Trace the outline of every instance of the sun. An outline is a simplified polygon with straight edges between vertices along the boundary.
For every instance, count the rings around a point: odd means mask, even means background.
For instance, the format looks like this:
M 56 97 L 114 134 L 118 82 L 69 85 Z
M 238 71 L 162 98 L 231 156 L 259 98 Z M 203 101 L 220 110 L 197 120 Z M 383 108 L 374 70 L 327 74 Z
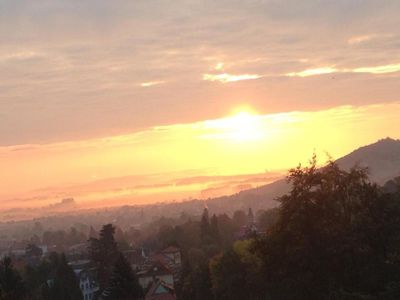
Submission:
M 240 111 L 230 118 L 228 118 L 228 122 L 231 126 L 228 130 L 232 140 L 242 142 L 249 141 L 253 141 L 261 139 L 262 135 L 261 124 L 259 116 L 258 116 L 247 111 Z
M 239 110 L 235 110 L 235 112 L 232 116 L 220 119 L 214 120 L 209 121 L 207 127 L 214 132 L 208 136 L 215 139 L 226 140 L 236 142 L 245 142 L 256 141 L 262 139 L 265 135 L 263 128 L 262 116 L 255 113 L 249 109 L 241 109 Z

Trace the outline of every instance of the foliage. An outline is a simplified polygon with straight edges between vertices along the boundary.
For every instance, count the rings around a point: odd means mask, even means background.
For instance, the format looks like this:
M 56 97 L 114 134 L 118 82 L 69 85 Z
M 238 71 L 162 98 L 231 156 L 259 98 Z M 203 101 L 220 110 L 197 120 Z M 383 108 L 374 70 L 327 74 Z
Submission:
M 233 217 L 233 223 L 235 224 L 236 228 L 239 228 L 247 224 L 247 220 L 248 220 L 246 213 L 242 210 L 238 210 L 234 212 Z
M 26 283 L 29 296 L 28 299 L 35 300 L 48 299 L 48 281 L 54 273 L 54 268 L 55 266 L 51 264 L 48 260 L 43 260 L 40 264 L 34 267 L 29 265 L 26 266 L 23 276 Z
M 257 223 L 258 229 L 264 232 L 267 232 L 277 222 L 279 214 L 279 210 L 278 208 L 274 208 L 266 211 L 260 211 L 257 215 Z
M 38 245 L 32 244 L 28 244 L 26 248 L 26 255 L 29 257 L 41 257 L 43 253 L 42 249 L 37 246 Z
M 97 269 L 99 285 L 101 290 L 104 290 L 109 284 L 111 278 L 113 267 L 115 261 L 118 256 L 117 244 L 114 238 L 115 228 L 112 224 L 108 224 L 103 226 L 102 230 L 100 231 L 99 238 L 90 238 L 89 254 L 92 261 Z
M 0 262 L 0 300 L 19 300 L 24 299 L 26 294 L 25 287 L 21 278 L 17 271 L 14 268 L 10 257 L 4 257 Z
M 235 242 L 233 246 L 222 254 L 212 259 L 210 265 L 211 276 L 213 292 L 217 299 L 263 299 L 264 291 L 262 287 L 264 282 L 261 270 L 262 263 L 260 258 L 253 252 L 254 244 L 254 240 L 245 240 Z
M 369 182 L 367 169 L 356 167 L 349 170 L 342 170 L 332 161 L 322 168 L 318 168 L 315 156 L 309 166 L 292 169 L 287 177 L 291 188 L 289 193 L 279 198 L 279 207 L 268 211 L 235 211 L 232 218 L 226 214 L 213 215 L 205 208 L 201 216 L 191 217 L 184 213 L 178 218 L 160 218 L 138 229 L 132 227 L 128 230 L 117 229 L 111 224 L 104 225 L 99 234 L 87 225 L 86 231 L 91 237 L 89 251 L 91 260 L 98 274 L 103 299 L 138 299 L 141 295 L 141 289 L 129 264 L 119 250 L 130 249 L 132 244 L 138 249 L 157 251 L 173 244 L 182 250 L 182 265 L 179 283 L 175 288 L 179 299 L 203 300 L 208 299 L 278 300 L 282 299 L 377 300 L 389 300 L 400 299 L 400 179 L 396 178 L 381 187 Z M 27 267 L 22 280 L 9 261 L 2 260 L 0 267 L 0 299 L 24 299 L 26 291 L 29 300 L 80 299 L 75 277 L 64 256 L 52 255 L 49 260 L 43 259 L 39 265 Z M 82 240 L 82 232 L 72 228 L 68 233 L 64 231 L 43 232 L 43 242 L 56 244 L 61 249 Z M 235 242 L 235 237 L 250 224 L 256 226 L 262 232 Z M 27 258 L 41 256 L 39 248 L 31 243 L 38 240 L 38 236 L 34 236 L 27 248 Z M 36 233 L 44 229 L 37 224 Z
M 114 299 L 123 300 L 134 300 L 139 299 L 143 296 L 143 292 L 137 278 L 128 262 L 122 254 L 119 254 L 117 259 L 115 263 L 111 279 L 110 284 L 105 290 L 102 295 L 101 299 L 108 299 L 112 300 Z
M 315 157 L 309 167 L 292 169 L 288 178 L 292 185 L 292 191 L 278 200 L 281 202 L 278 222 L 268 236 L 256 247 L 263 262 L 268 292 L 273 299 L 331 299 L 339 293 L 377 297 L 384 291 L 391 282 L 398 282 L 400 274 L 399 254 L 400 222 L 400 203 L 399 198 L 383 193 L 378 186 L 369 182 L 366 169 L 356 167 L 348 171 L 341 170 L 335 163 L 331 162 L 324 168 L 317 170 Z
M 66 258 L 64 254 L 58 255 L 60 254 L 53 253 L 50 259 L 51 260 L 52 268 L 54 271 L 54 277 L 50 279 L 48 284 L 49 288 L 47 291 L 49 300 L 83 300 L 83 296 L 79 286 L 79 283 L 75 274 L 71 267 L 68 264 Z

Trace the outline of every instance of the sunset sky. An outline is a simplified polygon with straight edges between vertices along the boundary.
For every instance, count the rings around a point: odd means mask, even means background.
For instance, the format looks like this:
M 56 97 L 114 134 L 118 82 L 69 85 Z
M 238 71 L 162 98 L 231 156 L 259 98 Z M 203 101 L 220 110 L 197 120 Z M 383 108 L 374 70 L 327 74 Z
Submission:
M 46 206 L 71 196 L 83 207 L 129 204 L 211 197 L 231 193 L 273 181 L 300 162 L 306 162 L 314 151 L 325 161 L 325 152 L 337 158 L 357 148 L 385 137 L 400 138 L 400 1 L 339 0 L 335 1 L 219 0 L 142 0 L 128 1 L 90 0 L 78 1 L 56 0 L 0 0 L 0 205 L 2 209 Z

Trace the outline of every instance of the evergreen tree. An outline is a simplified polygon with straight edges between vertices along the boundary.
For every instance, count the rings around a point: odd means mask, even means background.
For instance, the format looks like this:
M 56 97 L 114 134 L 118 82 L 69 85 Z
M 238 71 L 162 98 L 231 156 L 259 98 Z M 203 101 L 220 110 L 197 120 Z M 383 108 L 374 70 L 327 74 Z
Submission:
M 0 300 L 19 300 L 24 299 L 25 295 L 25 287 L 21 278 L 19 274 L 13 267 L 12 262 L 10 257 L 4 257 L 0 262 Z
M 48 300 L 50 296 L 48 292 L 49 291 L 48 280 L 54 276 L 54 272 L 55 268 L 48 260 L 43 260 L 40 264 L 34 267 L 34 266 L 27 265 L 25 269 L 24 276 L 26 283 L 28 294 L 29 294 L 28 299 L 31 300 Z
M 252 225 L 254 222 L 254 215 L 252 209 L 253 208 L 249 208 L 247 218 L 248 225 Z
M 109 284 L 110 279 L 112 274 L 113 266 L 115 261 L 118 256 L 117 244 L 114 238 L 115 228 L 112 224 L 108 224 L 103 226 L 102 230 L 100 232 L 99 239 L 95 238 L 90 238 L 89 253 L 92 261 L 95 265 L 97 270 L 97 275 L 101 291 L 105 289 Z
M 210 227 L 210 234 L 215 244 L 219 245 L 221 241 L 220 232 L 219 228 L 218 219 L 216 215 L 214 213 L 212 217 L 211 216 Z
M 74 272 L 67 262 L 66 258 L 64 254 L 59 255 L 57 254 L 53 254 L 52 261 L 54 272 L 54 276 L 49 285 L 48 296 L 49 294 L 49 300 L 83 300 L 83 296 L 79 286 L 78 280 Z
M 204 208 L 203 214 L 201 219 L 200 230 L 201 240 L 203 244 L 207 244 L 209 242 L 210 238 L 210 228 L 209 215 L 208 208 Z
M 121 253 L 120 253 L 114 265 L 112 276 L 110 282 L 110 284 L 101 295 L 101 299 L 107 299 L 112 300 L 116 299 L 121 300 L 132 300 L 141 299 L 143 295 L 143 292 L 141 287 L 136 276 L 133 271 L 129 263 Z

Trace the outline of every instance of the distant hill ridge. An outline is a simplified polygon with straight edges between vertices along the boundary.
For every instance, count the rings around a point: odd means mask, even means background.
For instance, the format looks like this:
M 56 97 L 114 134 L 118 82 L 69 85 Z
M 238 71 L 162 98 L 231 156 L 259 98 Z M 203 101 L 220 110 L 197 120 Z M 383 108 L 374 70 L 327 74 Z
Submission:
M 382 185 L 387 181 L 395 177 L 400 176 L 400 140 L 390 138 L 386 138 L 378 141 L 378 142 L 358 148 L 349 154 L 341 158 L 336 161 L 341 168 L 348 169 L 357 164 L 361 166 L 369 168 L 370 179 L 375 182 Z
M 253 211 L 264 210 L 276 207 L 279 203 L 274 199 L 287 193 L 290 187 L 284 178 L 273 183 L 242 191 L 233 195 L 229 195 L 203 200 L 197 199 L 179 202 L 150 204 L 138 206 L 130 205 L 112 208 L 106 208 L 99 211 L 94 209 L 93 210 L 71 211 L 73 214 L 66 214 L 65 218 L 70 221 L 74 214 L 78 223 L 83 213 L 88 220 L 91 218 L 104 223 L 120 218 L 118 216 L 126 214 L 129 215 L 129 222 L 133 222 L 132 216 L 136 216 L 136 222 L 139 223 L 143 221 L 141 216 L 144 211 L 149 219 L 159 216 L 166 216 L 177 217 L 182 213 L 187 213 L 193 215 L 200 215 L 206 205 L 214 213 L 226 213 L 231 214 L 235 211 L 241 209 L 246 211 L 251 207 Z M 371 180 L 376 182 L 381 185 L 394 178 L 400 176 L 400 140 L 387 138 L 379 140 L 375 143 L 361 147 L 341 158 L 336 160 L 340 167 L 347 169 L 351 168 L 356 164 L 369 168 Z M 59 221 L 63 216 L 56 217 L 49 217 Z M 98 214 L 102 215 L 101 219 Z
M 400 176 L 400 140 L 389 138 L 379 140 L 375 143 L 361 147 L 336 161 L 340 167 L 348 170 L 356 164 L 363 167 L 368 167 L 371 180 L 381 185 L 393 178 Z M 252 189 L 242 191 L 237 194 L 210 199 L 207 202 L 208 206 L 218 211 L 224 207 L 228 207 L 232 210 L 239 209 L 246 209 L 252 206 L 254 210 L 276 207 L 278 204 L 275 199 L 289 191 L 289 186 L 284 178 L 275 182 Z

